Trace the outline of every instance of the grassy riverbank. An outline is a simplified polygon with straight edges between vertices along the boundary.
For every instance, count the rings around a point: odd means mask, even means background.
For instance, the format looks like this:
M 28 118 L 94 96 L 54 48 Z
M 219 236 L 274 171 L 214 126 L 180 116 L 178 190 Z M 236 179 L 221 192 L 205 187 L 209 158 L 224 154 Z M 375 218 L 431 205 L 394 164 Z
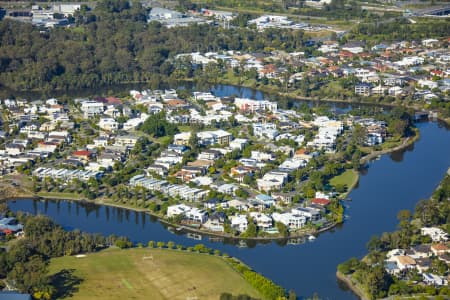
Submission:
M 198 299 L 218 299 L 222 293 L 230 293 L 234 295 L 245 294 L 255 298 L 263 299 L 264 297 L 227 263 L 222 257 L 176 250 L 140 248 L 122 250 L 118 249 L 109 249 L 80 258 L 68 256 L 52 259 L 50 266 L 50 273 L 54 275 L 58 287 L 65 287 L 66 299 L 186 299 L 190 297 Z
M 343 173 L 337 176 L 333 177 L 330 181 L 330 185 L 334 187 L 336 187 L 340 185 L 344 185 L 346 188 L 346 192 L 340 197 L 344 200 L 356 185 L 358 183 L 359 177 L 359 173 L 352 169 L 348 169 L 350 170 L 347 170 Z
M 351 276 L 347 276 L 342 273 L 338 271 L 337 271 L 336 275 L 337 279 L 346 285 L 346 286 L 362 300 L 369 300 L 370 298 L 361 286 L 358 285 L 355 281 L 351 279 Z

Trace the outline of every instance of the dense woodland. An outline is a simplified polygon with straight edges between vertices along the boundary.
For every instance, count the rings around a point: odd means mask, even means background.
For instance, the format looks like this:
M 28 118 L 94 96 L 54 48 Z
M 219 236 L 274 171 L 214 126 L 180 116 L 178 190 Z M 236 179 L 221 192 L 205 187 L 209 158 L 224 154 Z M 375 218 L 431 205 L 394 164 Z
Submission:
M 408 40 L 406 41 L 426 39 L 433 37 L 447 37 L 450 31 L 450 22 L 445 19 L 419 19 L 416 23 L 412 24 L 407 18 L 399 18 L 390 21 L 372 22 L 362 23 L 355 27 L 350 33 L 347 38 L 361 40 L 379 42 L 383 42 L 387 40 Z
M 194 25 L 189 27 L 168 29 L 162 27 L 160 23 L 154 22 L 147 24 L 146 11 L 138 2 L 131 5 L 125 1 L 103 1 L 98 3 L 94 11 L 83 10 L 75 16 L 79 26 L 70 28 L 56 28 L 48 32 L 43 32 L 39 29 L 27 24 L 6 20 L 0 21 L 0 84 L 16 90 L 37 89 L 44 90 L 94 87 L 105 84 L 146 81 L 157 85 L 172 74 L 173 66 L 167 59 L 178 53 L 224 49 L 262 51 L 267 47 L 275 49 L 292 50 L 300 48 L 305 38 L 302 31 L 268 30 L 262 33 L 243 28 L 239 28 L 227 30 L 207 25 Z

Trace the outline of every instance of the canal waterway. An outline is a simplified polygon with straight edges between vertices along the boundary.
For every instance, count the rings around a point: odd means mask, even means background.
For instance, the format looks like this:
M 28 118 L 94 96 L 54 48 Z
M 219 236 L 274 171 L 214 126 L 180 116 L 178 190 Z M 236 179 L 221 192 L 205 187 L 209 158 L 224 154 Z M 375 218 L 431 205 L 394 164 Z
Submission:
M 24 200 L 10 201 L 11 210 L 47 215 L 68 230 L 79 229 L 87 232 L 128 236 L 132 241 L 146 243 L 151 240 L 169 242 L 191 246 L 200 243 L 237 257 L 254 269 L 286 288 L 295 290 L 300 297 L 309 297 L 316 293 L 323 299 L 357 299 L 357 297 L 340 284 L 335 277 L 336 268 L 338 264 L 352 257 L 362 257 L 366 252 L 365 246 L 371 236 L 395 230 L 397 225 L 396 214 L 401 209 L 412 209 L 418 201 L 429 197 L 444 175 L 450 165 L 450 130 L 437 122 L 425 122 L 417 124 L 421 135 L 418 141 L 406 149 L 386 155 L 369 163 L 366 169 L 362 171 L 359 183 L 349 196 L 353 201 L 345 203 L 347 219 L 343 225 L 322 234 L 314 241 L 267 242 L 258 244 L 249 242 L 238 244 L 234 241 L 212 240 L 207 237 L 192 236 L 169 230 L 157 220 L 147 214 L 119 208 L 84 204 L 80 202 L 41 200 Z M 231 87 L 224 89 L 220 87 L 213 90 L 218 96 L 230 96 L 234 93 L 239 96 L 260 99 L 264 98 L 262 93 Z M 292 245 L 296 242 L 301 244 Z

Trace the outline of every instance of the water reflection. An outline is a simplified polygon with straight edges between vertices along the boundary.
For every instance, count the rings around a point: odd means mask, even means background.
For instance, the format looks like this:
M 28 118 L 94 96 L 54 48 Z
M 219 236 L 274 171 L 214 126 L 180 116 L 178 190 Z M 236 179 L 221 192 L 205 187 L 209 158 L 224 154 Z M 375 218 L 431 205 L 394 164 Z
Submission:
M 389 157 L 390 157 L 392 161 L 397 162 L 402 162 L 404 158 L 404 156 L 406 152 L 410 152 L 414 150 L 414 144 L 410 144 L 412 145 L 409 145 L 400 151 L 395 151 L 390 153 Z

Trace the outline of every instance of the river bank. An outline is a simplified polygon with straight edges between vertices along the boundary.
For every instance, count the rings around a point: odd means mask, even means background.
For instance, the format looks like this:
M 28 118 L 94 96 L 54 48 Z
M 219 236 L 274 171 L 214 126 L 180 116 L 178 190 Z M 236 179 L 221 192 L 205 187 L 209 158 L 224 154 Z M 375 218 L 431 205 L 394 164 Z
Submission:
M 350 276 L 347 276 L 338 271 L 337 270 L 336 275 L 337 279 L 347 287 L 362 300 L 370 300 L 370 299 L 366 294 L 362 288 L 360 286 L 353 282 Z
M 404 149 L 415 143 L 420 137 L 420 133 L 419 131 L 415 129 L 415 133 L 414 136 L 404 138 L 401 144 L 393 148 L 385 149 L 386 150 L 373 151 L 369 154 L 365 156 L 360 159 L 360 163 L 363 164 L 367 163 L 369 161 L 374 159 L 379 156 L 397 151 L 403 150 Z
M 161 215 L 153 212 L 145 208 L 134 207 L 127 205 L 109 202 L 102 199 L 88 200 L 84 198 L 69 197 L 63 199 L 57 196 L 40 196 L 36 194 L 20 194 L 15 197 L 0 197 L 0 201 L 40 200 L 67 201 L 79 202 L 85 204 L 101 205 L 111 207 L 124 209 L 137 212 L 142 212 L 158 219 L 157 220 L 168 227 L 171 227 L 181 233 L 193 233 L 206 236 L 213 237 L 236 240 L 237 241 L 243 240 L 244 241 L 277 241 L 304 238 L 318 234 L 329 230 L 337 226 L 339 224 L 334 222 L 330 223 L 325 226 L 318 229 L 310 228 L 301 229 L 288 236 L 278 236 L 246 237 L 237 236 L 221 232 L 216 232 L 203 229 L 199 229 L 185 225 L 170 222 Z

